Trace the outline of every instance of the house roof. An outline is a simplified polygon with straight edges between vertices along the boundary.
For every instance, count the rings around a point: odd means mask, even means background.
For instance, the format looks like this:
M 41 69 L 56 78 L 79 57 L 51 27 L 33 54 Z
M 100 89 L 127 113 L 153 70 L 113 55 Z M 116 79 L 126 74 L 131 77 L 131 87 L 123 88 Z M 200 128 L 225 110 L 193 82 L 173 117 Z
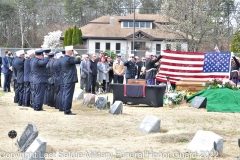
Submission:
M 82 27 L 81 28 L 83 37 L 81 38 L 86 39 L 90 38 L 103 39 L 128 39 L 132 37 L 133 35 L 133 28 L 121 28 L 121 21 L 126 21 L 133 20 L 134 14 L 129 14 L 131 15 L 123 16 L 103 16 L 98 18 L 91 21 L 86 25 Z M 177 39 L 181 39 L 181 37 L 178 37 L 176 34 L 167 32 L 165 27 L 161 24 L 168 23 L 169 23 L 166 16 L 158 14 L 142 14 L 136 13 L 135 16 L 135 21 L 144 21 L 144 20 L 153 22 L 152 29 L 150 28 L 135 28 L 135 34 L 140 33 L 146 37 L 152 40 Z M 110 24 L 110 19 L 114 19 L 113 23 Z M 173 21 L 175 20 L 170 20 Z

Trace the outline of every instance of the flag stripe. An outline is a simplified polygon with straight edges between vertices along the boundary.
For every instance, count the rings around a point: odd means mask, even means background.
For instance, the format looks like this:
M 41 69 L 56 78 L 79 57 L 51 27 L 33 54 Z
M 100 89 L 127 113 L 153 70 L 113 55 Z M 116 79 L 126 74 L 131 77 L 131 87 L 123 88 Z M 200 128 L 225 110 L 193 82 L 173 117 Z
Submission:
M 156 76 L 157 81 L 166 82 L 166 76 L 170 76 L 170 81 L 171 83 L 175 83 L 183 78 L 209 79 L 210 78 L 219 78 L 223 79 L 225 78 L 229 79 L 229 66 L 228 59 L 230 63 L 229 54 L 229 52 L 214 54 L 210 52 L 205 53 L 203 52 L 185 52 L 177 51 L 165 50 L 162 54 L 161 64 L 159 72 Z
M 186 57 L 182 56 L 184 57 L 180 56 L 182 57 L 174 57 L 174 60 L 187 61 L 202 61 L 205 59 L 203 58 L 192 58 Z M 161 55 L 165 58 L 171 60 L 173 57 L 169 55 L 170 56 L 167 56 Z
M 202 68 L 203 67 L 203 63 L 201 64 L 190 64 L 192 65 L 188 64 L 176 63 L 165 62 L 161 60 L 161 66 L 164 65 L 166 65 L 170 67 L 171 66 L 187 67 L 201 67 Z

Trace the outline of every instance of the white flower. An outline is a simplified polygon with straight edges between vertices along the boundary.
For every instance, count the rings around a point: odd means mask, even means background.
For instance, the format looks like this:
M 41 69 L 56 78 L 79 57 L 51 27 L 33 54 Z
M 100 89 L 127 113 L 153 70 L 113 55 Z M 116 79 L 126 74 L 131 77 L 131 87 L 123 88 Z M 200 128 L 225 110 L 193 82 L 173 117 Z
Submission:
M 42 46 L 40 47 L 45 48 L 55 49 L 59 47 L 60 47 L 60 39 L 62 32 L 63 31 L 57 30 L 59 31 L 54 31 L 47 34 L 49 35 L 44 36 L 44 41 Z

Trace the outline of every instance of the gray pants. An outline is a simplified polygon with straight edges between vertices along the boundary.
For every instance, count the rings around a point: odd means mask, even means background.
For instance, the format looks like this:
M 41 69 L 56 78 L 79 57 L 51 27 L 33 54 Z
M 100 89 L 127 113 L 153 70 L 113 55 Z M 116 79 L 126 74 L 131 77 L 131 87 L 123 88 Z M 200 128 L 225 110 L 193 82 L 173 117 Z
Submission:
M 85 87 L 85 91 L 88 92 L 87 88 L 88 86 L 88 75 L 86 75 L 86 78 L 81 77 L 80 83 L 80 87 L 83 91 L 84 89 Z

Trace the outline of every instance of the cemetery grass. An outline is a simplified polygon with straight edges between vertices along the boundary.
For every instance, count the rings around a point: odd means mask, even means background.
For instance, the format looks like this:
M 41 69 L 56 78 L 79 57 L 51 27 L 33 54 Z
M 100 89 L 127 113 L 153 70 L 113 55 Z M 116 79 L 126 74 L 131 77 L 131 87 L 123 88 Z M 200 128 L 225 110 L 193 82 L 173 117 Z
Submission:
M 204 109 L 197 109 L 189 107 L 186 103 L 178 107 L 162 107 L 158 108 L 141 105 L 123 105 L 123 115 L 110 115 L 107 110 L 98 110 L 93 107 L 89 107 L 82 105 L 82 100 L 73 101 L 72 111 L 78 115 L 72 116 L 66 115 L 53 108 L 44 105 L 43 108 L 47 111 L 39 112 L 33 111 L 33 109 L 26 107 L 21 107 L 13 103 L 14 92 L 4 93 L 1 89 L 0 94 L 0 139 L 0 159 L 9 159 L 4 156 L 3 151 L 17 153 L 16 138 L 12 141 L 8 136 L 9 130 L 16 130 L 18 134 L 17 139 L 29 122 L 33 123 L 37 126 L 40 137 L 47 141 L 47 160 L 74 159 L 146 159 L 184 159 L 182 158 L 173 158 L 172 154 L 178 152 L 186 159 L 192 160 L 197 159 L 206 159 L 208 158 L 190 157 L 189 159 L 187 147 L 193 137 L 198 130 L 203 130 L 212 131 L 223 137 L 224 143 L 223 154 L 217 157 L 217 159 L 236 159 L 240 154 L 240 149 L 238 146 L 238 138 L 240 138 L 240 129 L 239 125 L 240 113 L 226 113 L 208 112 Z M 160 133 L 145 134 L 137 129 L 146 115 L 156 115 L 161 121 Z M 72 158 L 76 152 L 82 155 L 82 158 Z M 101 96 L 107 96 L 112 103 L 112 95 L 109 93 Z M 165 153 L 169 154 L 170 158 L 163 157 Z M 58 156 L 65 154 L 64 159 Z M 50 153 L 54 155 L 51 158 Z

